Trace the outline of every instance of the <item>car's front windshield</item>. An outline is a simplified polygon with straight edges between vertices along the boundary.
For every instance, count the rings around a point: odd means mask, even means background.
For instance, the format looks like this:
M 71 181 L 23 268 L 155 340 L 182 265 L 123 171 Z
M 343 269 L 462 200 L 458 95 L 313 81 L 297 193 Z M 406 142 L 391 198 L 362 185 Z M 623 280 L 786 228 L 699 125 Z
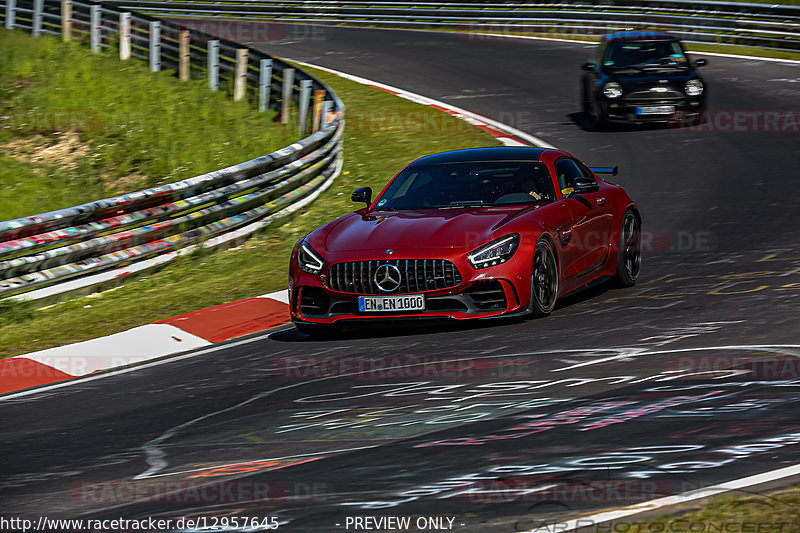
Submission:
M 409 167 L 399 174 L 377 201 L 376 208 L 382 210 L 406 210 L 440 208 L 457 208 L 489 206 L 503 206 L 536 204 L 552 201 L 555 197 L 551 179 L 546 166 L 538 162 L 493 161 L 489 162 L 469 162 Z
M 619 69 L 631 68 L 636 69 L 672 69 L 677 68 L 682 69 L 688 67 L 688 61 L 678 41 L 660 40 L 662 41 L 632 41 L 612 42 L 607 48 L 603 62 L 604 68 Z

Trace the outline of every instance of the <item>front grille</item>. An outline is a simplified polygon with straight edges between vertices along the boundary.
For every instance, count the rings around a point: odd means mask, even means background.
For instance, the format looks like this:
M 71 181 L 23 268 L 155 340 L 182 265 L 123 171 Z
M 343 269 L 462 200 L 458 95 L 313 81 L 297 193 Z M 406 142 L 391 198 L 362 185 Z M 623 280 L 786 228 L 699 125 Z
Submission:
M 664 92 L 659 92 L 648 90 L 643 91 L 639 91 L 628 94 L 625 98 L 632 100 L 654 100 L 667 99 L 684 98 L 685 94 L 671 90 Z
M 331 266 L 327 275 L 327 286 L 334 291 L 347 293 L 368 294 L 388 294 L 378 289 L 374 276 L 379 266 L 387 264 L 396 266 L 400 272 L 400 284 L 398 288 L 390 293 L 397 294 L 410 293 L 444 289 L 457 286 L 461 283 L 462 279 L 458 270 L 452 262 L 446 260 L 431 259 L 407 260 L 379 260 L 338 263 Z

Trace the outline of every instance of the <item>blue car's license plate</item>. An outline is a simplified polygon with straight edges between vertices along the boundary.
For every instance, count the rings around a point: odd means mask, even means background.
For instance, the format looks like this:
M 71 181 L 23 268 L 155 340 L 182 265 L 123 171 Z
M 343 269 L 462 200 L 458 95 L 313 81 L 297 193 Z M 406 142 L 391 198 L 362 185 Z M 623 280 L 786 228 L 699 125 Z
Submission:
M 637 116 L 638 115 L 669 114 L 674 113 L 675 111 L 675 106 L 655 106 L 637 107 L 635 111 Z

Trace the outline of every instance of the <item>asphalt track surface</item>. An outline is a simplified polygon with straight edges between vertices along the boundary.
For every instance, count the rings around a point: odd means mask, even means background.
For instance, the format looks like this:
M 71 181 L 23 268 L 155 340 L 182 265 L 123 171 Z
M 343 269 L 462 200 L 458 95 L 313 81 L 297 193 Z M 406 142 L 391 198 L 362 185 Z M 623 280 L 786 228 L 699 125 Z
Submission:
M 504 40 L 418 32 L 323 28 L 309 37 L 254 44 L 266 51 L 352 73 L 446 101 L 516 126 L 596 165 L 620 165 L 619 181 L 639 204 L 651 241 L 639 283 L 631 289 L 596 288 L 563 302 L 548 319 L 447 326 L 421 326 L 351 334 L 336 340 L 313 343 L 291 328 L 230 343 L 196 355 L 2 402 L 0 510 L 4 516 L 94 517 L 275 516 L 285 531 L 344 531 L 347 516 L 441 516 L 454 518 L 454 531 L 520 531 L 605 509 L 677 493 L 795 464 L 800 450 L 800 335 L 800 259 L 798 173 L 800 138 L 797 127 L 775 132 L 726 130 L 724 122 L 700 131 L 669 128 L 618 128 L 604 132 L 586 132 L 577 116 L 579 65 L 591 54 L 587 45 L 533 40 Z M 796 111 L 800 96 L 800 65 L 713 57 L 705 70 L 712 111 Z

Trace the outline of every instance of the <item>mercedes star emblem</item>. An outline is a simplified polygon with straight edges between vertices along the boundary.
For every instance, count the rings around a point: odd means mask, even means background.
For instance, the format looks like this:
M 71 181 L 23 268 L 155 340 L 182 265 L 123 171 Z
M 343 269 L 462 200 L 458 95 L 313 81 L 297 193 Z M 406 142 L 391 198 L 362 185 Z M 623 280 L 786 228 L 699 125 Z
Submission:
M 376 269 L 374 276 L 374 280 L 379 290 L 388 293 L 393 291 L 399 288 L 401 281 L 401 273 L 397 266 L 389 264 L 382 264 Z

